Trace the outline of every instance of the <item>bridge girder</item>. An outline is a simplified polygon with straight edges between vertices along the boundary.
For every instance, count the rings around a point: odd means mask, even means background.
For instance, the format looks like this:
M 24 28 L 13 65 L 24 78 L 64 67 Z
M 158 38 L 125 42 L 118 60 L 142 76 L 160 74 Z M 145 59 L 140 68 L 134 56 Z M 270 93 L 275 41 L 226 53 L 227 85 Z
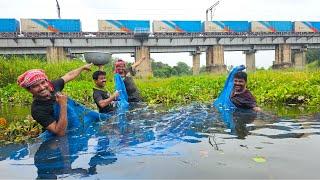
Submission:
M 271 34 L 267 34 L 263 36 L 253 35 L 234 34 L 229 36 L 216 34 L 216 36 L 203 35 L 175 36 L 151 36 L 147 39 L 137 39 L 132 36 L 110 36 L 113 38 L 100 38 L 106 36 L 87 37 L 83 37 L 80 33 L 73 37 L 69 36 L 59 37 L 51 36 L 45 37 L 41 36 L 21 37 L 0 36 L 0 54 L 44 54 L 47 47 L 62 47 L 67 49 L 72 53 L 82 53 L 86 51 L 107 51 L 113 53 L 134 53 L 134 49 L 140 46 L 149 47 L 151 53 L 195 52 L 198 47 L 202 53 L 210 46 L 217 45 L 223 45 L 225 51 L 267 50 L 271 50 L 275 49 L 275 46 L 281 44 L 290 44 L 292 49 L 298 49 L 302 47 L 315 48 L 320 48 L 320 35 L 317 33 L 312 36 L 308 33 L 295 35 L 291 34 L 282 34 L 276 36 Z

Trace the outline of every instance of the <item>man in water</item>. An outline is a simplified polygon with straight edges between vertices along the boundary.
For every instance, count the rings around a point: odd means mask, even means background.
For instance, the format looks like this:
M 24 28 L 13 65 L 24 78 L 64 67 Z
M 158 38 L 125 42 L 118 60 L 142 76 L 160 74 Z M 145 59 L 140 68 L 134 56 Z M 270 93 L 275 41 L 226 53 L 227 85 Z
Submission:
M 142 57 L 141 59 L 136 62 L 131 66 L 127 68 L 126 67 L 126 62 L 121 59 L 117 60 L 115 64 L 115 73 L 116 73 L 120 74 L 122 78 L 125 85 L 128 96 L 128 102 L 138 102 L 142 101 L 139 90 L 138 89 L 136 86 L 132 77 L 133 76 L 136 74 L 135 68 L 141 64 L 144 59 L 145 61 L 146 57 Z
M 106 80 L 106 72 L 104 71 L 98 70 L 93 73 L 92 77 L 95 83 L 95 87 L 93 89 L 93 98 L 98 108 L 100 113 L 106 113 L 110 112 L 114 110 L 114 101 L 119 95 L 120 94 L 116 91 L 112 96 L 105 88 Z
M 247 75 L 245 72 L 239 71 L 234 76 L 234 85 L 233 90 L 231 96 L 231 100 L 234 105 L 238 108 L 247 109 L 251 109 L 258 112 L 259 111 L 261 111 L 261 108 L 257 106 L 255 97 L 252 94 L 246 87 L 247 81 Z
M 92 64 L 86 64 L 86 65 L 71 71 L 56 80 L 50 81 L 44 71 L 40 69 L 35 69 L 29 70 L 24 73 L 18 77 L 17 81 L 18 85 L 24 88 L 28 91 L 33 95 L 33 100 L 31 108 L 31 114 L 33 118 L 45 128 L 49 131 L 58 136 L 64 136 L 68 125 L 67 114 L 67 96 L 60 92 L 63 90 L 65 84 L 79 76 L 82 71 L 89 71 Z M 56 103 L 60 106 L 59 119 L 54 118 L 54 104 Z

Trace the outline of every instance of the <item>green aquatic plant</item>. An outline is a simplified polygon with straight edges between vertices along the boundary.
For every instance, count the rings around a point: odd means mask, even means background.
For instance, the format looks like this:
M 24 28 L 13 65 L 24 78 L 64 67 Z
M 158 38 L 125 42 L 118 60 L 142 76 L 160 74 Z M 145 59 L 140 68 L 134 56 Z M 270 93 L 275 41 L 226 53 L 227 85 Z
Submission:
M 27 116 L 25 119 L 21 120 L 16 120 L 11 122 L 5 126 L 0 126 L 0 145 L 3 144 L 7 144 L 13 142 L 19 143 L 24 142 L 32 138 L 36 137 L 42 132 L 42 128 L 40 124 L 39 124 L 34 120 L 33 120 L 31 116 Z

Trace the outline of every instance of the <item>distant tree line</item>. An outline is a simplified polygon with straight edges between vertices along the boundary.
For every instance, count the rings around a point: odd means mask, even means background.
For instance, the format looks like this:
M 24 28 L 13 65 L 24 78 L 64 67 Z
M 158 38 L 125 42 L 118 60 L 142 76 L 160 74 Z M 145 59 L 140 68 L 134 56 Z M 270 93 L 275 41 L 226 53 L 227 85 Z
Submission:
M 186 63 L 182 62 L 178 62 L 177 65 L 172 67 L 167 64 L 161 62 L 157 62 L 152 59 L 151 60 L 151 65 L 153 72 L 154 77 L 159 77 L 164 78 L 174 76 L 191 75 L 192 73 L 191 67 L 189 67 Z

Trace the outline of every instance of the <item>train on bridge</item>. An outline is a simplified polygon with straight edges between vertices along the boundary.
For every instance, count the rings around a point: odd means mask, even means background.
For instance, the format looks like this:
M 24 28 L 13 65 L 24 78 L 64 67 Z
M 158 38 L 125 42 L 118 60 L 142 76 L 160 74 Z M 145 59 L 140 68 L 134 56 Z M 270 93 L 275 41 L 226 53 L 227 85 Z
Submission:
M 153 21 L 145 20 L 98 20 L 98 32 L 107 33 L 113 33 L 128 34 L 138 32 L 144 32 L 150 34 L 173 33 L 276 33 L 280 32 L 305 33 L 315 33 L 320 32 L 320 22 L 310 21 L 250 21 L 252 22 L 246 21 L 181 21 L 157 20 Z M 82 32 L 81 23 L 80 19 L 20 19 L 20 21 L 13 19 L 0 19 L 0 33 L 17 33 L 21 34 L 26 33 L 35 33 L 39 32 L 54 33 L 77 33 Z

